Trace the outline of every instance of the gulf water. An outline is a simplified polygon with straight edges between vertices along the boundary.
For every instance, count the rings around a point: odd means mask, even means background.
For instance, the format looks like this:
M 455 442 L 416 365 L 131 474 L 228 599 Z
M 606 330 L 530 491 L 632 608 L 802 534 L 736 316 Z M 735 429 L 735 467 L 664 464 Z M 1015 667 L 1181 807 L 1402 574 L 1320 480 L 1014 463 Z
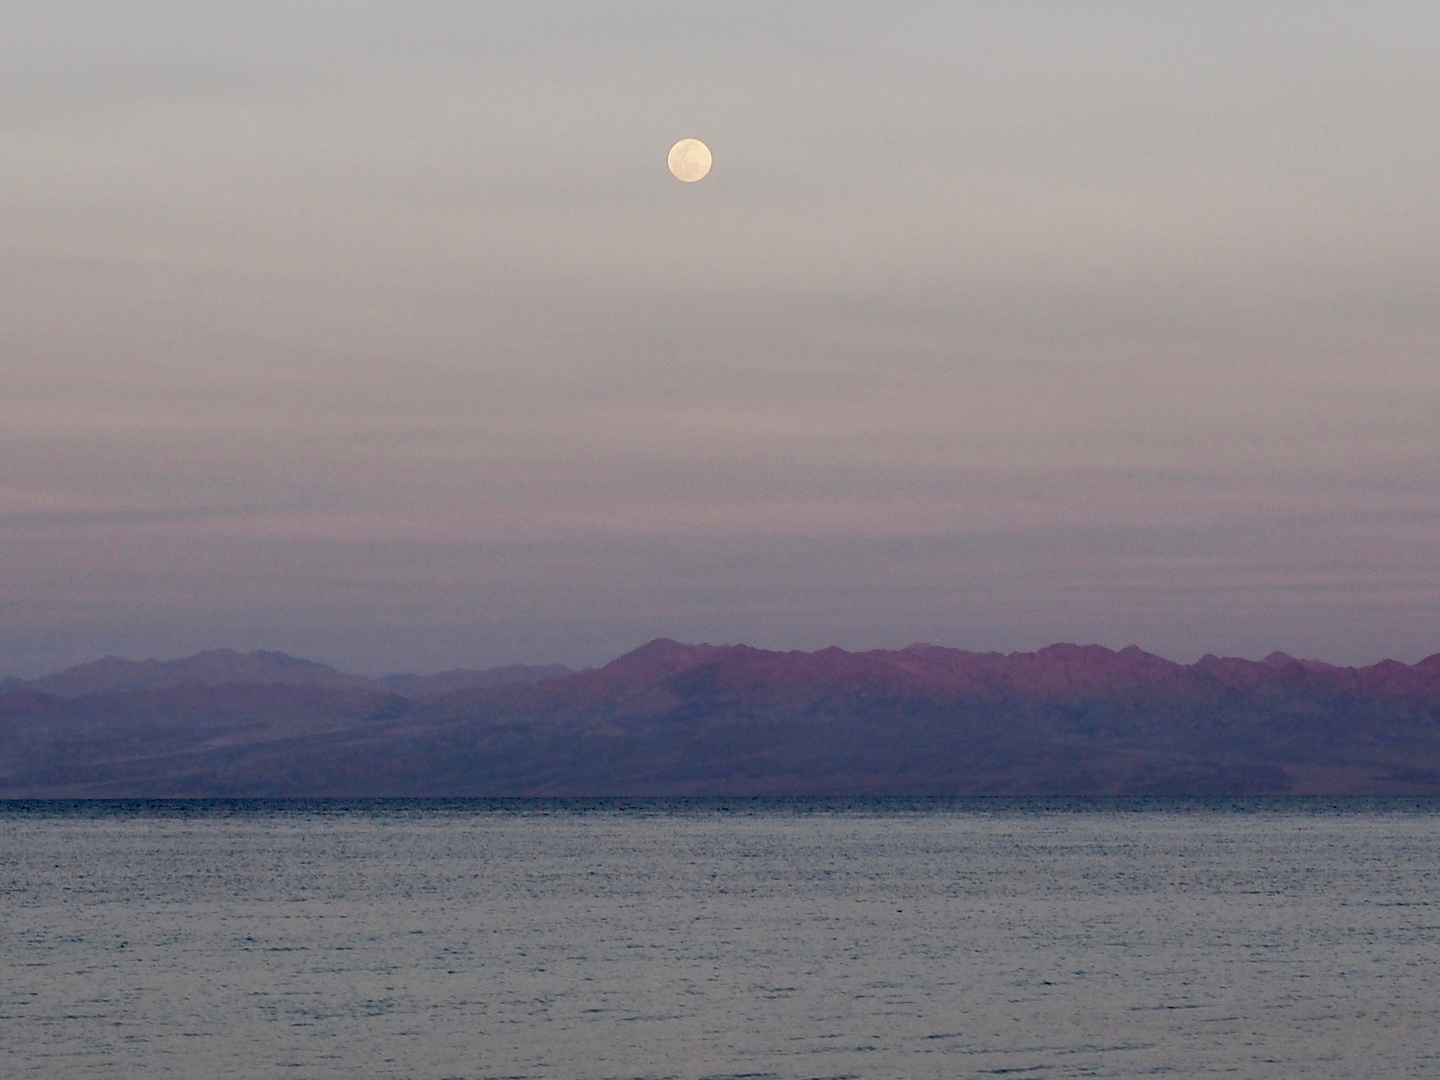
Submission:
M 0 803 L 0 1075 L 16 1078 L 791 1078 L 1090 1077 L 1440 1077 L 1440 803 L 1417 801 L 611 801 Z

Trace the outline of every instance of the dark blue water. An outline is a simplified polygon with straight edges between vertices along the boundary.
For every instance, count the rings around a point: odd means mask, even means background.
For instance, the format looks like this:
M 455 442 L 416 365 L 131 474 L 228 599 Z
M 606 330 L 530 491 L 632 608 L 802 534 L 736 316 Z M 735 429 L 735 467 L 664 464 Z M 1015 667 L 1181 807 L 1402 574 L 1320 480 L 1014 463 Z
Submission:
M 0 1074 L 9 1077 L 896 1077 L 1432 1077 L 1440 1074 L 1440 803 L 1419 801 L 1234 800 L 1118 803 L 1070 801 L 586 801 L 0 803 Z

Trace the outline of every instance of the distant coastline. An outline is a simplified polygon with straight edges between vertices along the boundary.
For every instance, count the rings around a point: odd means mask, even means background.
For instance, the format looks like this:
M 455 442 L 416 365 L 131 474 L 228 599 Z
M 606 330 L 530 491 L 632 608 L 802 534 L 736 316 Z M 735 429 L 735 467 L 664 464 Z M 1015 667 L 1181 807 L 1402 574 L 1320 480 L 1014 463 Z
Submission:
M 216 650 L 173 661 L 104 660 L 7 686 L 0 700 L 0 798 L 505 797 L 1039 797 L 1440 796 L 1440 653 L 1412 665 L 1389 661 L 1353 669 L 1274 653 L 1260 661 L 1208 656 L 1188 666 L 1131 648 L 1058 644 L 1030 653 L 977 653 L 919 644 L 901 650 L 782 652 L 658 639 L 597 669 L 579 671 L 556 665 L 366 678 L 281 653 Z

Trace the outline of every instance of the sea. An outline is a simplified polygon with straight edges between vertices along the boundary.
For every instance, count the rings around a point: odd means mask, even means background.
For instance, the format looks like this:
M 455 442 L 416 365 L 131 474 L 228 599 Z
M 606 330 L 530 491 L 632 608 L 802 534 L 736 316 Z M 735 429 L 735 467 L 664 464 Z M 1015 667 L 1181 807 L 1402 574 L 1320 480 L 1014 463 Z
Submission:
M 0 802 L 0 1075 L 9 1078 L 555 1078 L 775 1078 L 1132 1077 L 1387 1078 L 1440 1076 L 1440 801 L 1287 799 L 1145 800 L 500 800 Z

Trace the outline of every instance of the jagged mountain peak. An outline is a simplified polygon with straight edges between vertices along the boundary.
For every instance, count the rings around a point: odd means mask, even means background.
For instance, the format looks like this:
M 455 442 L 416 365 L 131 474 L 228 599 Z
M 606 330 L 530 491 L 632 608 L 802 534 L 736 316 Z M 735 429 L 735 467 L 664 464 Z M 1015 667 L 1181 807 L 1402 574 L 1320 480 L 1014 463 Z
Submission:
M 231 683 L 303 685 L 353 689 L 385 690 L 382 684 L 364 677 L 345 673 L 323 664 L 276 651 L 259 650 L 246 654 L 230 648 L 215 648 L 167 662 L 153 659 L 135 661 L 112 655 L 28 682 L 28 688 L 57 697 L 78 697 L 90 694 L 191 685 L 212 686 Z

